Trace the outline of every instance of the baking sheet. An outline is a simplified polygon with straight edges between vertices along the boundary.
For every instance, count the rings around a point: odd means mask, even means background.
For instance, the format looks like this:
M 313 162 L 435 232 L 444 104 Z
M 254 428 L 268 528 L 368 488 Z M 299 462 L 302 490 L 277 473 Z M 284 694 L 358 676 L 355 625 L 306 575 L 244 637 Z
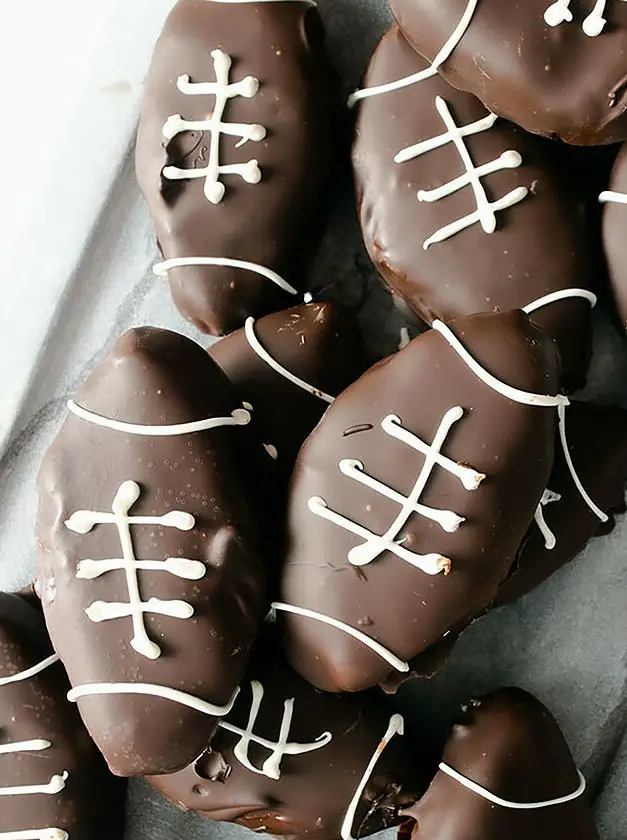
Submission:
M 62 422 L 65 401 L 125 328 L 145 324 L 168 327 L 207 343 L 173 308 L 165 284 L 150 273 L 156 254 L 152 230 L 132 173 L 132 142 L 151 45 L 173 0 L 101 0 L 98 35 L 77 67 L 61 68 L 74 88 L 64 91 L 64 116 L 47 146 L 46 176 L 31 184 L 10 236 L 4 237 L 0 262 L 2 353 L 0 357 L 0 384 L 3 396 L 0 411 L 0 588 L 13 589 L 30 581 L 35 563 L 33 524 L 36 502 L 34 481 L 41 457 Z M 519 604 L 502 609 L 475 624 L 462 638 L 448 667 L 433 680 L 410 683 L 394 700 L 418 732 L 437 733 L 447 725 L 459 704 L 474 694 L 513 683 L 535 692 L 555 713 L 590 784 L 603 840 L 627 840 L 627 521 L 625 517 L 611 536 L 592 543 L 579 559 Z M 311 272 L 311 284 L 322 288 L 334 283 L 334 295 L 354 304 L 363 303 L 361 317 L 373 356 L 391 351 L 398 343 L 402 319 L 392 308 L 361 246 L 349 183 L 338 193 L 328 232 Z M 330 49 L 348 91 L 356 87 L 372 51 L 389 20 L 384 0 L 319 0 L 328 31 Z M 170 807 L 142 781 L 131 783 L 127 840 L 165 840 L 244 837 L 246 830 L 208 822 Z M 596 314 L 595 357 L 588 396 L 627 405 L 627 346 L 600 307 Z M 77 36 L 74 0 L 59 0 L 56 27 L 71 23 Z M 78 174 L 77 161 L 90 172 L 89 178 Z M 35 0 L 28 9 L 47 6 L 47 0 Z M 0 100 L 4 99 L 5 83 L 0 81 Z

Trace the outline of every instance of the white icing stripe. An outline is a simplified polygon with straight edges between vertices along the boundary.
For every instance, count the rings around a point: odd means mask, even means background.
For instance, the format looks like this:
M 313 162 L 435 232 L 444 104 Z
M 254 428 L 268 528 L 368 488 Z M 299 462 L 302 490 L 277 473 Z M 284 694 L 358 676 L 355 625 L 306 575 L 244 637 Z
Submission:
M 599 519 L 603 523 L 607 522 L 609 518 L 594 502 L 590 497 L 579 478 L 572 459 L 568 445 L 566 426 L 566 406 L 563 404 L 558 407 L 560 437 L 563 451 L 566 462 L 573 481 L 584 501 L 590 509 Z
M 448 326 L 439 320 L 435 320 L 431 327 L 441 334 L 461 359 L 477 377 L 489 387 L 506 398 L 518 403 L 534 406 L 550 407 L 567 406 L 571 403 L 568 398 L 562 395 L 543 395 L 522 391 L 499 380 L 483 368 L 470 354 Z
M 606 522 L 609 518 L 592 500 L 585 489 L 576 472 L 568 447 L 566 431 L 566 409 L 570 404 L 570 400 L 562 395 L 551 396 L 535 394 L 522 391 L 502 382 L 487 371 L 471 356 L 447 325 L 437 319 L 431 326 L 441 334 L 472 372 L 491 389 L 507 398 L 519 403 L 533 406 L 552 407 L 557 407 L 558 411 L 560 438 L 564 456 L 572 478 L 583 500 L 592 511 L 602 522 Z
M 463 38 L 471 22 L 479 0 L 469 0 L 462 17 L 450 36 L 436 56 L 428 69 L 393 82 L 375 87 L 359 90 L 352 94 L 348 102 L 350 108 L 360 100 L 404 88 L 431 78 L 437 75 L 437 70 L 451 55 Z
M 250 317 L 246 320 L 245 327 L 245 335 L 252 350 L 269 366 L 279 374 L 298 387 L 308 392 L 319 399 L 328 403 L 333 403 L 335 398 L 309 384 L 288 370 L 284 367 L 266 351 L 259 341 L 254 330 L 254 318 Z
M 352 836 L 352 832 L 358 806 L 379 759 L 389 743 L 395 735 L 404 735 L 404 718 L 399 714 L 395 714 L 390 719 L 388 727 L 382 739 L 374 752 L 361 780 L 350 803 L 341 827 L 341 836 L 342 840 L 355 840 Z
M 556 547 L 557 541 L 555 535 L 546 522 L 544 515 L 544 507 L 550 504 L 561 501 L 561 495 L 553 492 L 548 489 L 545 490 L 542 498 L 536 510 L 534 518 L 537 525 L 541 533 L 545 540 L 545 550 L 552 550 Z
M 152 696 L 168 700 L 187 707 L 206 715 L 214 717 L 223 717 L 231 712 L 240 688 L 237 688 L 230 701 L 225 706 L 218 706 L 181 691 L 164 686 L 146 683 L 94 683 L 78 686 L 70 690 L 67 696 L 70 702 L 76 702 L 81 699 L 99 695 L 139 695 Z
M 252 272 L 264 277 L 274 283 L 289 294 L 298 295 L 298 291 L 294 288 L 278 274 L 270 269 L 255 263 L 236 259 L 207 257 L 182 257 L 166 260 L 156 264 L 153 269 L 155 276 L 166 277 L 169 271 L 178 268 L 187 267 L 219 266 L 239 269 Z
M 216 205 L 222 202 L 227 188 L 221 180 L 222 175 L 239 175 L 246 183 L 257 184 L 262 180 L 262 174 L 256 158 L 242 164 L 225 165 L 220 163 L 220 144 L 223 135 L 241 138 L 235 148 L 243 146 L 248 142 L 259 142 L 266 138 L 267 131 L 262 125 L 226 123 L 223 119 L 229 100 L 240 97 L 249 99 L 255 97 L 259 90 L 259 80 L 250 75 L 233 84 L 230 80 L 232 58 L 219 48 L 211 51 L 216 81 L 207 83 L 192 83 L 188 75 L 179 76 L 176 87 L 185 96 L 215 96 L 215 103 L 208 119 L 200 121 L 187 121 L 178 114 L 170 116 L 163 127 L 163 136 L 169 142 L 180 133 L 195 130 L 210 133 L 208 162 L 206 167 L 185 169 L 174 166 L 166 166 L 162 173 L 163 178 L 174 181 L 204 179 L 204 195 L 209 202 Z
M 69 774 L 65 772 L 61 775 L 54 775 L 46 785 L 35 785 L 0 788 L 0 797 L 5 796 L 31 795 L 35 794 L 56 795 L 62 791 L 65 787 Z
M 343 622 L 323 614 L 307 609 L 280 602 L 275 602 L 271 605 L 274 610 L 290 613 L 312 619 L 331 626 L 348 634 L 375 652 L 391 666 L 396 670 L 402 673 L 407 673 L 410 669 L 409 664 L 398 657 L 378 642 L 362 632 Z
M 582 24 L 582 29 L 585 34 L 590 37 L 597 37 L 604 31 L 607 21 L 604 16 L 607 0 L 596 0 L 595 5 Z M 565 22 L 569 23 L 573 21 L 573 14 L 570 8 L 571 0 L 557 0 L 546 9 L 544 15 L 544 19 L 547 24 L 552 27 L 558 26 Z
M 51 742 L 44 739 L 34 739 L 29 741 L 10 743 L 11 744 L 0 745 L 0 755 L 5 755 L 22 752 L 39 751 L 43 751 L 51 747 Z
M 280 767 L 283 755 L 296 755 L 308 753 L 323 748 L 332 740 L 332 735 L 329 731 L 322 733 L 313 743 L 288 743 L 294 708 L 294 697 L 284 700 L 284 709 L 278 741 L 272 741 L 254 734 L 254 729 L 264 696 L 264 689 L 262 684 L 255 680 L 251 681 L 252 698 L 247 726 L 245 730 L 233 725 L 227 721 L 219 721 L 219 727 L 241 737 L 234 749 L 234 754 L 241 764 L 253 773 L 266 776 L 275 780 L 281 779 Z M 257 744 L 271 751 L 271 755 L 266 759 L 260 769 L 252 764 L 249 757 L 249 748 L 251 743 Z
M 592 308 L 596 307 L 598 300 L 596 295 L 588 290 L 579 288 L 570 288 L 551 293 L 536 300 L 522 308 L 525 313 L 530 314 L 548 305 L 568 299 L 579 298 L 587 300 L 590 304 Z
M 144 425 L 128 423 L 112 419 L 93 413 L 79 405 L 70 399 L 67 404 L 68 410 L 75 416 L 94 425 L 109 429 L 113 431 L 140 436 L 166 437 L 184 435 L 229 426 L 241 426 L 248 425 L 251 420 L 250 414 L 245 408 L 235 409 L 230 417 L 217 417 L 183 424 L 167 425 Z
M 443 762 L 438 766 L 441 771 L 474 793 L 494 804 L 501 807 L 514 810 L 535 810 L 562 805 L 580 798 L 586 790 L 586 780 L 582 773 L 578 770 L 579 786 L 574 792 L 568 795 L 551 800 L 532 803 L 517 803 L 500 798 L 485 788 L 464 776 Z
M 0 677 L 0 687 L 2 687 L 14 683 L 28 680 L 37 675 L 58 662 L 59 662 L 59 656 L 54 654 L 41 662 L 24 671 L 11 676 L 4 677 Z
M 481 179 L 490 174 L 504 170 L 518 168 L 522 163 L 522 156 L 515 150 L 507 150 L 497 159 L 476 167 L 465 142 L 465 138 L 490 130 L 498 119 L 497 115 L 490 113 L 485 118 L 464 126 L 457 126 L 448 106 L 442 97 L 436 95 L 435 106 L 446 128 L 444 133 L 401 150 L 394 158 L 395 164 L 402 164 L 453 142 L 465 168 L 464 174 L 435 189 L 421 190 L 417 193 L 418 202 L 436 202 L 469 186 L 472 188 L 477 206 L 476 211 L 439 229 L 423 242 L 423 249 L 427 250 L 434 244 L 442 242 L 479 222 L 486 235 L 495 233 L 497 225 L 496 212 L 512 207 L 526 198 L 530 192 L 527 187 L 517 187 L 495 202 L 489 200 Z
M 603 192 L 599 196 L 599 202 L 602 203 L 610 203 L 608 202 L 623 204 L 627 204 L 627 194 L 625 193 L 614 191 L 608 190 Z
M 310 511 L 364 540 L 362 544 L 351 549 L 348 554 L 349 563 L 362 567 L 372 562 L 384 552 L 390 552 L 429 575 L 448 574 L 451 569 L 451 560 L 438 553 L 421 555 L 404 547 L 399 535 L 413 514 L 417 514 L 437 523 L 446 532 L 455 533 L 465 520 L 452 511 L 435 509 L 419 503 L 435 467 L 439 466 L 457 478 L 467 491 L 475 491 L 486 477 L 471 468 L 456 463 L 440 453 L 454 424 L 463 418 L 464 410 L 457 406 L 450 409 L 443 417 L 430 446 L 402 426 L 400 418 L 393 415 L 385 417 L 381 423 L 382 431 L 425 456 L 425 460 L 410 494 L 406 497 L 366 473 L 362 462 L 350 459 L 341 460 L 338 467 L 344 475 L 352 479 L 399 504 L 402 509 L 385 534 L 376 534 L 329 508 L 325 500 L 315 496 L 308 501 Z
M 143 566 L 135 555 L 130 527 L 141 525 L 156 525 L 162 528 L 173 528 L 183 531 L 191 531 L 195 525 L 195 519 L 191 514 L 181 511 L 171 511 L 163 516 L 137 517 L 129 516 L 130 510 L 140 498 L 141 490 L 135 481 L 125 481 L 119 487 L 112 505 L 112 513 L 87 510 L 76 511 L 65 523 L 66 527 L 77 534 L 85 535 L 98 525 L 114 525 L 117 529 L 123 557 L 116 559 L 95 560 L 85 559 L 78 562 L 75 575 L 79 579 L 92 580 L 111 571 L 124 571 L 129 598 L 126 603 L 94 601 L 85 611 L 90 620 L 97 623 L 123 617 L 132 617 L 134 633 L 130 643 L 136 652 L 152 660 L 157 659 L 161 653 L 160 647 L 149 639 L 145 625 L 144 614 L 149 613 L 189 620 L 194 614 L 194 608 L 188 603 L 177 600 L 164 601 L 156 598 L 143 601 L 140 592 L 138 572 Z M 161 571 L 183 578 L 197 580 L 205 576 L 206 568 L 200 561 L 172 558 L 161 563 L 149 562 L 149 569 Z
M 60 828 L 46 828 L 44 829 L 38 829 L 19 831 L 0 832 L 0 840 L 69 840 L 69 834 Z

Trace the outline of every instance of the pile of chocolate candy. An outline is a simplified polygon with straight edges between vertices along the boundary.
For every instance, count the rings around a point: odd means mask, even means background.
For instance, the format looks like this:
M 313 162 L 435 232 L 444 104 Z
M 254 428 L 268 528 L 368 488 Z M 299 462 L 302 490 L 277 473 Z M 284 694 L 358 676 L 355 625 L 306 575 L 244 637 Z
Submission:
M 312 0 L 179 0 L 165 23 L 148 77 L 137 146 L 137 174 L 154 222 L 162 258 L 154 272 L 168 279 L 178 310 L 203 332 L 227 336 L 209 348 L 170 331 L 147 327 L 125 333 L 68 405 L 67 419 L 43 463 L 39 479 L 38 570 L 33 592 L 0 596 L 0 840 L 112 840 L 122 836 L 124 777 L 142 776 L 180 808 L 270 834 L 353 840 L 392 825 L 415 840 L 594 840 L 597 835 L 583 778 L 555 721 L 537 699 L 513 687 L 467 703 L 436 758 L 385 700 L 408 680 L 442 669 L 458 636 L 485 612 L 523 596 L 576 556 L 626 508 L 627 412 L 570 399 L 586 378 L 602 241 L 621 319 L 627 320 L 627 149 L 602 152 L 566 146 L 614 144 L 627 139 L 627 5 L 617 0 L 391 0 L 396 23 L 376 49 L 362 87 L 345 104 L 325 50 L 321 18 Z M 350 166 L 350 132 L 357 201 L 366 248 L 400 308 L 425 324 L 425 332 L 368 371 L 355 311 L 305 294 L 305 268 L 318 242 L 336 185 Z

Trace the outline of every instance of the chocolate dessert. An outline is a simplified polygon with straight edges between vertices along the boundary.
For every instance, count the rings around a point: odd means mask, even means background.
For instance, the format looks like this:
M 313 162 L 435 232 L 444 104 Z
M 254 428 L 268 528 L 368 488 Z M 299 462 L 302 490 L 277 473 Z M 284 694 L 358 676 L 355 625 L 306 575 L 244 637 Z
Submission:
M 627 143 L 621 149 L 615 162 L 608 188 L 600 193 L 599 199 L 603 207 L 603 242 L 613 292 L 622 327 L 627 330 L 627 238 L 625 234 L 627 222 Z
M 508 573 L 548 482 L 552 465 L 556 408 L 565 406 L 566 398 L 557 396 L 559 368 L 554 344 L 520 312 L 462 317 L 448 326 L 440 322 L 399 353 L 371 369 L 335 401 L 300 453 L 292 483 L 288 524 L 289 546 L 278 608 L 291 665 L 315 686 L 328 691 L 358 691 L 410 673 L 413 659 L 474 618 L 490 604 Z
M 344 128 L 336 77 L 326 58 L 322 23 L 315 5 L 305 0 L 282 2 L 215 2 L 211 0 L 179 0 L 168 18 L 156 47 L 147 81 L 136 153 L 137 177 L 148 204 L 164 260 L 155 271 L 169 280 L 174 300 L 182 314 L 204 332 L 221 335 L 243 326 L 247 316 L 259 317 L 297 301 L 305 258 L 317 234 L 336 176 L 336 165 L 344 145 Z
M 248 319 L 244 328 L 228 336 L 210 348 L 210 354 L 230 379 L 242 400 L 251 405 L 257 427 L 269 454 L 275 461 L 284 487 L 289 483 L 296 458 L 302 445 L 335 398 L 364 371 L 362 342 L 356 318 L 349 309 L 334 303 L 311 303 L 266 316 L 258 321 Z
M 502 689 L 482 699 L 470 702 L 448 739 L 440 769 L 425 796 L 405 813 L 410 821 L 400 834 L 413 840 L 559 840 L 598 840 L 587 795 L 585 778 L 576 767 L 560 728 L 546 707 L 528 693 L 519 689 Z
M 505 4 L 500 0 L 391 0 L 391 8 L 399 25 L 416 50 L 429 61 L 450 84 L 477 96 L 489 110 L 516 123 L 531 132 L 579 145 L 614 143 L 627 139 L 627 92 L 625 74 L 625 54 L 627 50 L 627 6 L 619 0 L 530 0 Z
M 257 515 L 251 488 L 257 474 L 255 461 L 247 454 L 250 413 L 242 407 L 228 380 L 200 346 L 176 333 L 143 327 L 126 333 L 69 404 L 68 417 L 44 460 L 39 479 L 40 503 L 38 521 L 39 562 L 36 583 L 52 640 L 68 672 L 73 687 L 69 698 L 77 703 L 89 731 L 115 773 L 125 775 L 174 772 L 196 758 L 234 702 L 260 623 L 267 609 L 265 585 L 267 575 L 257 529 Z
M 19 596 L 0 593 L 0 837 L 9 840 L 121 840 L 123 832 L 123 807 L 124 784 L 110 775 L 102 758 L 87 734 L 76 708 L 65 698 L 70 687 L 58 657 L 52 650 L 41 613 Z
M 210 746 L 192 765 L 175 775 L 150 778 L 151 783 L 178 807 L 196 811 L 205 818 L 234 822 L 260 833 L 308 837 L 314 840 L 334 840 L 364 837 L 400 822 L 399 810 L 414 802 L 428 785 L 428 762 L 408 747 L 402 716 L 387 711 L 379 695 L 368 693 L 357 696 L 325 694 L 314 689 L 288 666 L 281 655 L 276 631 L 269 625 L 264 631 L 241 692 L 231 713 L 221 722 Z
M 359 103 L 353 158 L 359 211 L 364 239 L 370 256 L 395 297 L 402 299 L 411 312 L 428 323 L 486 311 L 504 311 L 528 307 L 538 325 L 559 343 L 565 383 L 567 390 L 583 384 L 590 352 L 589 329 L 591 305 L 589 251 L 582 202 L 575 199 L 558 174 L 544 142 L 492 114 L 471 94 L 453 89 L 439 74 L 407 86 L 394 86 L 400 80 L 425 73 L 430 65 L 411 48 L 396 26 L 382 39 L 366 74 L 364 93 L 371 93 Z

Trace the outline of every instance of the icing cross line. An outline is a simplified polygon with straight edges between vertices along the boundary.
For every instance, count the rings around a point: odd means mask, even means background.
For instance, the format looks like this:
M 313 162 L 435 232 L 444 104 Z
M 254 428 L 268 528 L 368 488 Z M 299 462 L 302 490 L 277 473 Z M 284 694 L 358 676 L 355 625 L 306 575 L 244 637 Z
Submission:
M 514 150 L 505 151 L 499 158 L 477 167 L 474 163 L 464 139 L 491 129 L 499 117 L 491 112 L 485 118 L 464 126 L 457 125 L 445 100 L 438 95 L 435 100 L 435 106 L 446 128 L 444 133 L 401 150 L 394 158 L 396 165 L 406 162 L 453 142 L 466 169 L 464 174 L 435 189 L 417 191 L 418 202 L 434 203 L 469 186 L 473 189 L 477 207 L 476 211 L 439 229 L 424 241 L 422 249 L 427 250 L 434 244 L 442 242 L 476 224 L 480 224 L 486 234 L 495 233 L 497 226 L 496 213 L 516 205 L 529 195 L 528 187 L 517 187 L 495 202 L 489 200 L 481 179 L 499 171 L 518 168 L 522 163 L 522 156 Z
M 206 168 L 183 169 L 175 166 L 166 166 L 163 170 L 163 177 L 170 180 L 204 179 L 204 195 L 209 202 L 215 205 L 220 204 L 226 191 L 220 176 L 231 174 L 238 175 L 248 184 L 258 184 L 261 180 L 262 175 L 256 158 L 242 164 L 224 165 L 220 163 L 220 143 L 222 135 L 240 138 L 235 148 L 239 148 L 249 142 L 259 142 L 266 138 L 266 129 L 260 125 L 222 122 L 228 101 L 236 97 L 253 98 L 259 91 L 259 80 L 249 75 L 237 83 L 230 83 L 231 57 L 219 48 L 211 52 L 216 81 L 207 83 L 192 83 L 188 75 L 181 75 L 177 81 L 178 91 L 187 96 L 215 96 L 214 110 L 207 120 L 187 121 L 178 114 L 170 116 L 163 127 L 163 135 L 168 142 L 182 132 L 197 130 L 210 133 L 209 159 Z
M 584 20 L 582 24 L 582 29 L 585 34 L 590 37 L 596 37 L 602 34 L 608 21 L 604 17 L 607 0 L 596 0 L 594 7 Z M 552 27 L 556 27 L 566 22 L 570 24 L 573 20 L 573 14 L 571 10 L 571 0 L 557 0 L 546 9 L 544 15 L 544 19 L 548 26 Z
M 599 196 L 599 203 L 610 203 L 627 204 L 627 194 L 622 192 L 610 190 L 607 190 L 602 192 Z
M 535 810 L 562 805 L 577 799 L 582 796 L 586 789 L 586 779 L 578 769 L 579 786 L 573 793 L 551 800 L 532 803 L 520 803 L 502 799 L 477 783 L 469 779 L 444 762 L 439 765 L 439 770 L 468 789 L 495 805 L 512 810 Z
M 382 552 L 389 551 L 429 575 L 448 574 L 452 566 L 451 560 L 438 553 L 422 555 L 405 548 L 399 535 L 413 514 L 417 514 L 435 522 L 447 533 L 455 533 L 466 520 L 452 511 L 435 509 L 420 503 L 420 499 L 436 466 L 443 468 L 458 480 L 467 491 L 475 491 L 487 476 L 469 467 L 456 463 L 440 453 L 454 424 L 463 418 L 465 412 L 459 405 L 446 411 L 430 446 L 402 426 L 401 419 L 394 415 L 389 415 L 382 420 L 381 427 L 385 433 L 425 456 L 425 460 L 411 493 L 406 497 L 366 473 L 364 466 L 360 461 L 349 459 L 340 460 L 339 469 L 344 475 L 352 479 L 399 504 L 402 510 L 383 536 L 378 535 L 329 508 L 325 500 L 319 497 L 312 497 L 309 501 L 309 508 L 312 513 L 327 520 L 364 540 L 362 544 L 348 551 L 348 561 L 355 566 L 363 566 L 373 562 Z
M 60 657 L 56 654 L 54 654 L 35 665 L 23 671 L 7 677 L 0 677 L 0 687 L 19 682 L 26 681 L 37 675 L 53 665 L 60 661 Z
M 300 378 L 279 363 L 263 346 L 260 342 L 255 333 L 254 326 L 255 322 L 254 318 L 250 317 L 245 321 L 245 335 L 252 350 L 270 367 L 293 384 L 323 401 L 329 403 L 333 403 L 335 398 L 316 388 Z
M 234 754 L 236 758 L 242 765 L 255 774 L 264 775 L 275 780 L 279 780 L 281 776 L 281 762 L 284 755 L 296 755 L 308 753 L 325 747 L 332 739 L 332 734 L 327 731 L 321 734 L 314 742 L 301 744 L 288 741 L 292 722 L 294 707 L 294 697 L 284 700 L 284 708 L 278 741 L 274 742 L 255 734 L 254 729 L 264 696 L 264 687 L 259 681 L 252 680 L 250 684 L 252 692 L 252 699 L 247 726 L 245 730 L 234 725 L 225 720 L 219 722 L 219 727 L 241 737 L 234 749 Z M 251 742 L 260 745 L 271 751 L 271 755 L 265 760 L 261 768 L 255 767 L 250 760 L 248 753 Z
M 165 601 L 152 597 L 147 603 L 141 599 L 138 571 L 161 571 L 186 580 L 200 580 L 206 574 L 206 567 L 202 562 L 179 557 L 158 561 L 138 560 L 135 555 L 131 531 L 131 526 L 156 525 L 162 528 L 175 528 L 181 531 L 191 531 L 195 525 L 195 519 L 191 514 L 181 511 L 172 511 L 163 516 L 129 516 L 130 510 L 139 499 L 141 494 L 140 486 L 134 481 L 125 481 L 120 486 L 113 501 L 111 513 L 86 510 L 76 511 L 65 523 L 67 528 L 77 534 L 86 535 L 99 525 L 113 525 L 117 528 L 122 551 L 122 558 L 96 560 L 86 559 L 77 562 L 76 577 L 82 580 L 93 580 L 111 571 L 125 571 L 129 600 L 125 603 L 94 601 L 85 611 L 90 620 L 97 623 L 123 617 L 132 617 L 134 635 L 130 643 L 137 653 L 151 660 L 157 659 L 161 653 L 160 647 L 148 638 L 144 617 L 148 613 L 183 619 L 192 618 L 195 609 L 188 603 L 178 600 Z
M 178 257 L 157 263 L 153 268 L 153 273 L 159 277 L 167 277 L 170 271 L 180 268 L 193 267 L 222 267 L 239 269 L 252 272 L 269 280 L 289 294 L 296 296 L 299 292 L 279 275 L 267 267 L 251 262 L 236 259 L 212 257 Z
M 352 836 L 352 830 L 356 815 L 357 808 L 369 781 L 381 756 L 392 739 L 396 735 L 404 735 L 404 718 L 399 714 L 395 714 L 390 719 L 388 727 L 382 739 L 374 752 L 361 780 L 350 803 L 341 827 L 341 836 L 342 840 L 355 840 Z
M 534 518 L 536 523 L 545 541 L 545 549 L 551 551 L 555 548 L 557 543 L 556 536 L 548 525 L 544 516 L 544 507 L 550 504 L 558 502 L 562 500 L 562 496 L 548 489 L 546 489 L 538 506 Z

